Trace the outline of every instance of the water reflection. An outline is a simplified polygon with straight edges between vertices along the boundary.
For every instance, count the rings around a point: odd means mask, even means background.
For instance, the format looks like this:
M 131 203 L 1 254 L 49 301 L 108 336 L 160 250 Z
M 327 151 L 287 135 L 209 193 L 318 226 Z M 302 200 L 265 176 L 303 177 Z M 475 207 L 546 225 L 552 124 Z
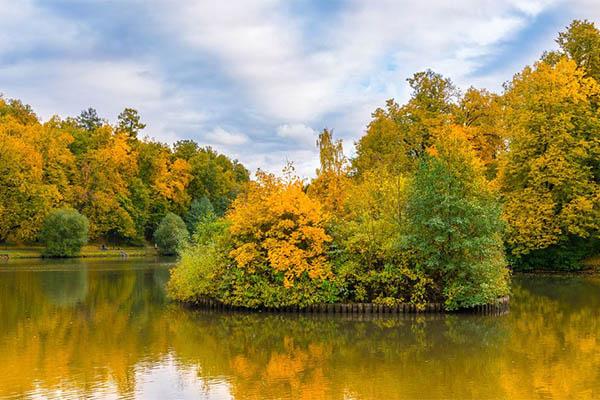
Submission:
M 600 397 L 600 279 L 591 277 L 519 277 L 516 282 L 511 313 L 497 318 L 460 315 L 380 318 L 364 320 L 326 316 L 304 316 L 208 312 L 189 310 L 167 301 L 162 290 L 168 277 L 168 264 L 157 262 L 114 262 L 105 261 L 69 264 L 35 265 L 5 265 L 0 268 L 0 397 L 43 396 L 51 397 L 208 398 L 262 399 L 267 398 L 317 399 L 444 398 L 567 398 Z

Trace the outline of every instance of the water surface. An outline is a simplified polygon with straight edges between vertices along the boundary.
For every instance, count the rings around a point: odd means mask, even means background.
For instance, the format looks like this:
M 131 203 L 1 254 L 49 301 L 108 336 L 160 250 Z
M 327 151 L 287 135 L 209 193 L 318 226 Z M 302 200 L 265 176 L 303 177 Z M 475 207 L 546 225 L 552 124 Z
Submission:
M 129 398 L 152 399 L 182 398 L 227 399 L 386 399 L 425 398 L 600 398 L 600 276 L 515 276 L 511 312 L 502 316 L 480 316 L 458 315 L 405 317 L 399 316 L 361 320 L 336 316 L 310 316 L 207 312 L 190 310 L 168 301 L 163 293 L 171 262 L 162 260 L 88 260 L 63 262 L 22 261 L 0 264 L 0 398 Z

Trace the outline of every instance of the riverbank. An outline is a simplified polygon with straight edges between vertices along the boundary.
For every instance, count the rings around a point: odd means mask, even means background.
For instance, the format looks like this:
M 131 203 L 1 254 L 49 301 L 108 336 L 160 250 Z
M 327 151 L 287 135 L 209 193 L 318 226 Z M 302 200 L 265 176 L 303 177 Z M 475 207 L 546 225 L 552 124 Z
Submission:
M 156 249 L 150 246 L 107 246 L 103 249 L 102 244 L 89 244 L 84 246 L 78 256 L 72 258 L 111 258 L 134 257 L 141 257 L 154 256 L 158 255 Z M 44 246 L 15 245 L 4 244 L 0 246 L 0 258 L 17 259 L 34 259 L 43 258 Z

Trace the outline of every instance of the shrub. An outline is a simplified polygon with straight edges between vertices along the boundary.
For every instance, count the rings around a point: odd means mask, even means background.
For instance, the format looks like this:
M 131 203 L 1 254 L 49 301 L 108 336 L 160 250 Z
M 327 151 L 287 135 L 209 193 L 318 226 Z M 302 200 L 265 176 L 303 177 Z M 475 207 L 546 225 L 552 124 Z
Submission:
M 89 226 L 87 218 L 75 210 L 70 208 L 53 210 L 45 219 L 40 235 L 40 240 L 45 244 L 46 248 L 43 254 L 49 257 L 72 257 L 77 255 L 88 240 L 88 230 Z
M 181 258 L 176 267 L 171 270 L 171 276 L 167 288 L 169 296 L 174 299 L 185 302 L 193 302 L 202 297 L 225 300 L 225 296 L 221 289 L 225 269 L 230 266 L 231 260 L 227 257 L 228 252 L 226 248 L 227 242 L 226 237 L 228 224 L 223 220 L 213 220 L 198 224 L 198 231 L 193 237 L 192 243 L 181 251 Z
M 177 215 L 173 213 L 167 213 L 160 223 L 154 234 L 154 239 L 158 247 L 159 251 L 163 255 L 175 255 L 180 251 L 182 247 L 189 239 L 189 233 L 183 220 Z

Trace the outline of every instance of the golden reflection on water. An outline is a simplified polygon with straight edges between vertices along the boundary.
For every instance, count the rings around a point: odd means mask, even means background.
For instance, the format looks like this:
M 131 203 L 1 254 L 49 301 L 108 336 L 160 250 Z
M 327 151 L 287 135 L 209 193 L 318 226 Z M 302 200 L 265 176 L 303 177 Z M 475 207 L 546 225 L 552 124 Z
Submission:
M 358 320 L 333 316 L 313 316 L 224 313 L 190 310 L 165 300 L 163 288 L 168 276 L 168 265 L 146 261 L 111 262 L 104 261 L 43 264 L 0 264 L 0 398 L 32 396 L 76 398 L 87 397 L 109 398 L 310 399 L 488 398 L 600 398 L 600 279 L 596 277 L 516 277 L 511 313 L 499 317 L 458 315 Z

